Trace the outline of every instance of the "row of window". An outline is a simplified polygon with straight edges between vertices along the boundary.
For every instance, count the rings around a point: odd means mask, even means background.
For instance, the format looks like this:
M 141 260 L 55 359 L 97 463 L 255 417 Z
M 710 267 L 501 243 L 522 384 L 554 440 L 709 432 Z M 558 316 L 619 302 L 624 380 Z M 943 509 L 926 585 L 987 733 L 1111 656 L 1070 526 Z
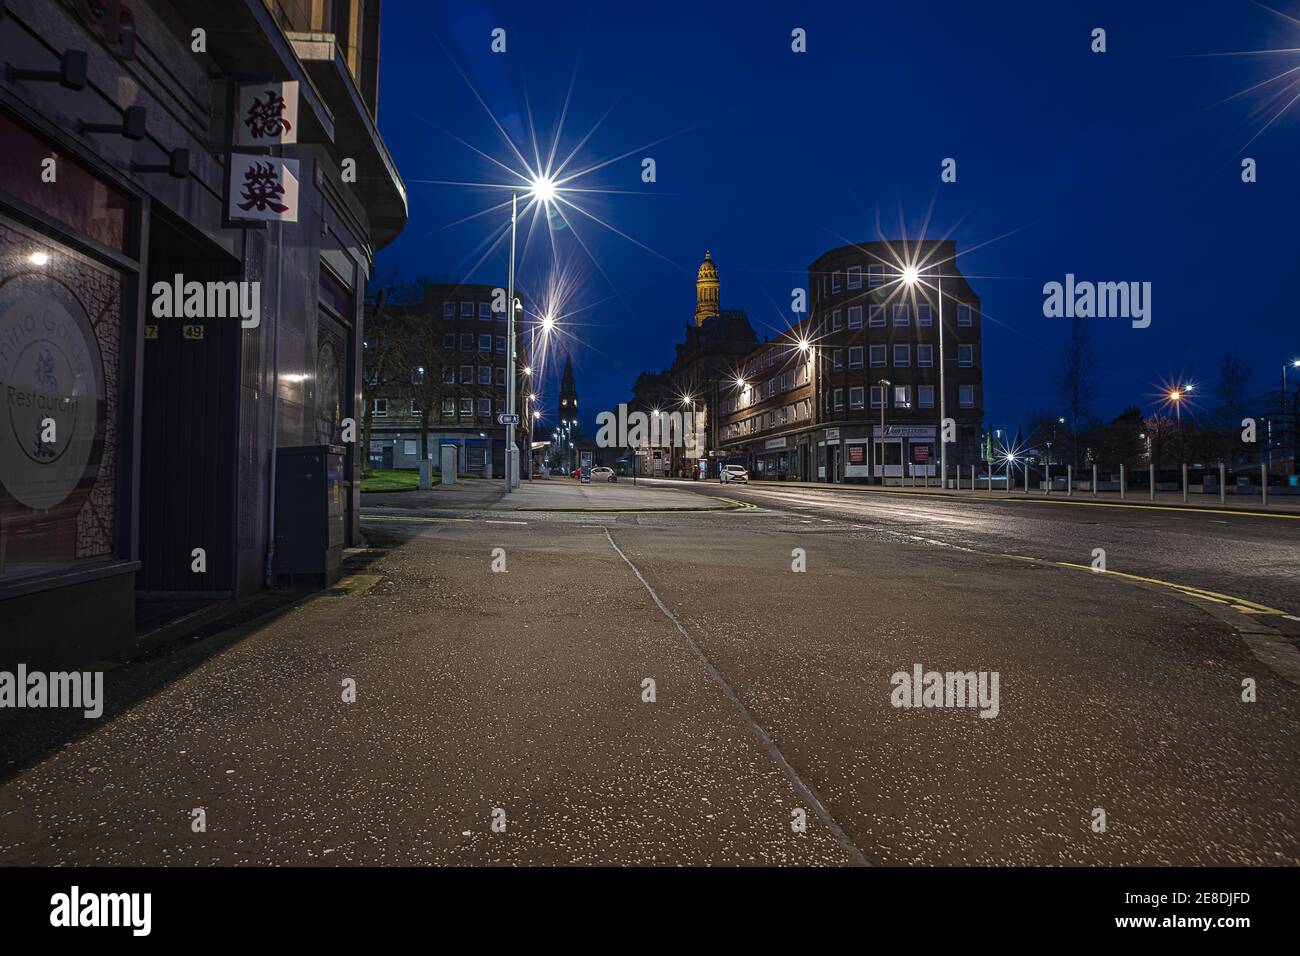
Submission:
M 912 385 L 894 385 L 893 390 L 893 408 L 906 410 L 911 408 L 932 409 L 935 405 L 935 385 L 920 385 L 916 387 L 916 405 L 912 404 Z M 975 408 L 975 385 L 961 385 L 958 389 L 958 406 L 965 409 Z M 849 409 L 863 409 L 866 389 L 860 386 L 848 388 Z M 837 412 L 844 409 L 845 388 L 835 388 L 829 394 L 830 403 Z M 872 386 L 870 390 L 871 396 L 871 408 L 879 409 L 885 396 L 885 386 Z
M 461 301 L 459 305 L 460 318 L 469 319 L 475 318 L 476 312 L 479 320 L 486 321 L 505 318 L 504 311 L 494 311 L 490 303 L 475 303 L 471 301 Z M 453 301 L 445 301 L 443 305 L 443 318 L 447 320 L 455 319 L 457 315 L 457 303 Z
M 721 403 L 721 412 L 724 414 L 744 408 L 792 389 L 807 385 L 810 378 L 810 366 L 805 362 L 800 362 L 797 366 L 764 382 L 747 384 L 737 396 L 725 399 Z
M 473 333 L 460 333 L 459 338 L 459 351 L 470 352 L 490 353 L 494 351 L 499 354 L 506 354 L 506 336 L 501 335 L 481 334 L 476 337 Z M 443 337 L 443 351 L 456 351 L 458 342 L 456 333 L 446 333 Z
M 893 349 L 893 367 L 912 367 L 912 346 L 908 344 L 894 344 Z M 869 346 L 869 355 L 870 367 L 876 368 L 888 367 L 888 347 L 882 344 Z M 916 349 L 916 367 L 925 368 L 934 366 L 934 346 L 930 344 L 917 344 Z M 974 368 L 974 346 L 965 344 L 957 347 L 957 365 L 961 368 Z M 848 369 L 859 369 L 863 367 L 864 349 L 861 345 L 848 348 Z M 833 371 L 838 371 L 844 368 L 844 348 L 831 349 Z
M 811 399 L 804 399 L 739 421 L 726 424 L 721 429 L 721 438 L 725 441 L 803 421 L 810 420 L 812 413 Z
M 892 324 L 897 327 L 910 327 L 914 314 L 916 326 L 933 326 L 933 308 L 928 302 L 912 303 L 891 303 Z M 847 312 L 847 329 L 859 329 L 863 327 L 863 305 L 854 305 L 845 310 L 835 309 L 831 311 L 830 331 L 839 331 L 845 327 L 845 312 Z M 874 328 L 886 327 L 886 306 L 882 304 L 868 304 L 866 308 L 867 326 Z M 973 325 L 974 312 L 970 304 L 960 303 L 957 307 L 957 327 L 969 327 Z
M 493 415 L 493 399 L 489 398 L 443 399 L 441 412 L 443 418 L 456 418 L 458 410 L 460 418 L 489 417 Z M 391 414 L 395 416 L 404 414 L 396 402 L 386 398 L 375 398 L 372 407 L 372 417 L 383 418 Z M 412 416 L 417 416 L 422 412 L 417 400 L 411 399 L 406 413 Z M 504 413 L 504 402 L 498 399 L 495 403 L 497 413 Z

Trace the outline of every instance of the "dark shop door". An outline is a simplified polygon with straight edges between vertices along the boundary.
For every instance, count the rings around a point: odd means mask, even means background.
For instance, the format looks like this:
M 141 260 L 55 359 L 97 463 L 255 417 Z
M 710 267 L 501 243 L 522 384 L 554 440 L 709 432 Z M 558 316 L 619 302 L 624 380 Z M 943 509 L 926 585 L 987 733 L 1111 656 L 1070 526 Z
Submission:
M 150 222 L 150 264 L 146 294 L 146 328 L 144 346 L 140 510 L 140 551 L 143 568 L 137 576 L 137 591 L 220 593 L 233 591 L 240 325 L 239 317 L 154 317 L 154 283 L 174 284 L 178 274 L 184 283 L 239 281 L 239 264 L 182 225 L 156 214 Z M 196 549 L 202 549 L 203 570 L 196 571 Z

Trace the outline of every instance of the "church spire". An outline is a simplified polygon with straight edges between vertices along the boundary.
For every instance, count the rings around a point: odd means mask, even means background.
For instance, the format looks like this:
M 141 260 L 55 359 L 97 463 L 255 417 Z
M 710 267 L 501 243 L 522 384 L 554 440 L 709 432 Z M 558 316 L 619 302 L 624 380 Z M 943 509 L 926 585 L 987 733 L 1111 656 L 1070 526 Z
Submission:
M 720 315 L 720 289 L 717 269 L 711 258 L 711 251 L 707 251 L 704 261 L 700 264 L 697 276 L 697 305 L 695 315 L 695 323 L 697 327 L 702 326 L 706 319 Z

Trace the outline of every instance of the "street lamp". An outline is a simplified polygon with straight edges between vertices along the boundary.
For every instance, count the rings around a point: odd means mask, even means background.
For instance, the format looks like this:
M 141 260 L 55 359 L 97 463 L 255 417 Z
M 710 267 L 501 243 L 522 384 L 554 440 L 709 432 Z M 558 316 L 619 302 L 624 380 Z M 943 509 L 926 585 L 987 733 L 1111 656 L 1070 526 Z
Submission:
M 510 243 L 508 268 L 507 317 L 508 366 L 507 371 L 507 413 L 512 420 L 516 413 L 516 380 L 515 309 L 515 272 L 518 192 L 512 190 L 510 222 Z M 518 451 L 515 440 L 517 429 L 509 420 L 505 425 L 505 493 L 512 493 L 518 466 Z M 556 185 L 550 177 L 544 174 L 532 176 L 527 193 L 547 209 L 556 196 Z
M 885 461 L 884 443 L 885 433 L 885 413 L 887 401 L 887 389 L 893 384 L 889 380 L 881 378 L 879 382 L 881 402 L 881 425 L 879 449 L 881 487 L 885 486 L 885 475 L 884 471 Z M 900 454 L 900 466 L 901 464 L 901 452 Z
M 1300 358 L 1282 365 L 1282 378 L 1281 413 L 1283 424 L 1283 436 L 1285 432 L 1286 414 L 1286 404 L 1288 385 L 1288 372 L 1290 368 L 1300 368 Z M 1293 432 L 1292 438 L 1294 446 L 1300 446 L 1300 411 L 1298 409 L 1296 419 L 1292 424 Z M 1295 447 L 1293 447 L 1293 460 L 1296 456 Z
M 935 267 L 936 288 L 938 301 L 938 323 L 940 418 L 939 427 L 941 482 L 941 488 L 946 488 L 946 438 L 945 434 L 946 408 L 943 302 L 941 265 Z M 903 271 L 903 280 L 911 287 L 922 281 L 919 268 L 915 266 L 906 266 Z

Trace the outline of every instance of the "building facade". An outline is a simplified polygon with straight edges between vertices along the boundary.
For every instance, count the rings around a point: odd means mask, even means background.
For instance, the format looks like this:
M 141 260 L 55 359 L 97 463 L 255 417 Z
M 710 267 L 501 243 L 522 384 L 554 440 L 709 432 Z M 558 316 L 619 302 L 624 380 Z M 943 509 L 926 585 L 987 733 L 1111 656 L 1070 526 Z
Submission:
M 236 597 L 299 574 L 329 579 L 345 547 L 359 536 L 358 455 L 347 424 L 359 415 L 362 305 L 376 250 L 396 237 L 406 220 L 406 191 L 376 127 L 379 2 L 256 0 L 5 0 L 0 18 L 0 267 L 0 393 L 9 405 L 0 435 L 0 660 L 42 665 L 129 655 L 136 647 L 136 596 Z M 240 150 L 241 125 L 255 132 L 270 123 L 279 145 Z M 243 112 L 244 89 L 266 87 L 248 113 Z M 237 209 L 270 214 L 252 222 Z
M 507 411 L 507 327 L 502 286 L 475 284 L 425 284 L 421 302 L 378 305 L 371 313 L 379 313 L 365 342 L 366 366 L 365 372 L 369 459 L 372 470 L 414 469 L 426 457 L 440 467 L 440 446 L 451 445 L 457 449 L 458 473 L 481 477 L 503 477 L 507 426 L 500 425 L 496 417 Z M 527 470 L 528 427 L 530 370 L 524 344 L 522 315 L 527 315 L 525 295 L 517 292 L 516 346 L 517 408 L 522 423 L 515 438 L 521 451 L 521 469 Z
M 720 276 L 709 250 L 697 270 L 695 321 L 686 326 L 683 341 L 677 344 L 673 363 L 665 371 L 640 373 L 634 385 L 629 410 L 662 417 L 664 424 L 660 431 L 663 442 L 657 446 L 648 441 L 631 450 L 636 456 L 638 474 L 646 476 L 713 477 L 721 460 L 719 423 L 721 406 L 733 391 L 739 367 L 759 342 L 744 311 L 721 309 Z
M 956 266 L 955 241 L 922 241 L 909 244 L 878 242 L 845 246 L 825 253 L 809 267 L 810 315 L 779 340 L 752 351 L 743 361 L 737 383 L 723 405 L 719 443 L 729 460 L 745 464 L 755 478 L 847 481 L 936 480 L 939 470 L 942 407 L 953 426 L 947 452 L 950 481 L 958 468 L 978 464 L 983 413 L 980 300 Z M 945 396 L 940 396 L 940 323 Z M 909 268 L 895 250 L 907 248 L 915 268 Z

